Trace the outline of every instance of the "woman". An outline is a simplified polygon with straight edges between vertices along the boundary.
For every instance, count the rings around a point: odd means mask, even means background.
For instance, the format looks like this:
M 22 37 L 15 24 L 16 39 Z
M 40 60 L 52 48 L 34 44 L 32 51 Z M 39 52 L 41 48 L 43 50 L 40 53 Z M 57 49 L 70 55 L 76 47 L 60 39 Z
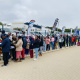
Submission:
M 29 50 L 30 54 L 30 57 L 33 58 L 33 45 L 34 41 L 32 37 L 30 39 L 30 46 Z
M 46 45 L 46 50 L 50 50 L 50 39 L 51 38 L 47 37 L 46 41 L 47 47 Z
M 11 44 L 12 50 L 12 58 L 13 56 L 12 60 L 16 60 L 16 49 L 15 44 L 17 43 L 17 39 L 15 35 L 13 35 L 12 40 L 12 46 Z
M 39 47 L 39 41 L 38 36 L 35 36 L 34 45 L 33 43 L 35 54 L 36 55 L 34 59 L 35 60 L 37 60 Z
M 62 34 L 61 36 L 60 34 L 59 43 L 60 48 L 62 48 L 63 40 Z
M 29 53 L 30 41 L 29 36 L 27 36 L 26 42 L 27 40 L 27 45 L 25 50 L 25 54 L 28 55 Z
M 43 50 L 46 51 L 46 37 L 44 37 L 43 44 Z
M 42 56 L 43 50 L 43 37 L 41 36 L 39 36 L 40 43 L 39 47 L 40 45 L 40 51 L 39 56 Z
M 54 36 L 53 35 L 51 39 L 52 51 L 54 48 Z
M 57 43 L 58 39 L 56 34 L 55 41 L 55 49 L 57 49 Z
M 19 57 L 20 59 L 19 61 L 21 62 L 21 57 L 22 47 L 23 43 L 21 35 L 20 37 L 19 35 L 17 44 L 15 44 L 16 48 L 16 54 L 17 62 L 18 62 Z

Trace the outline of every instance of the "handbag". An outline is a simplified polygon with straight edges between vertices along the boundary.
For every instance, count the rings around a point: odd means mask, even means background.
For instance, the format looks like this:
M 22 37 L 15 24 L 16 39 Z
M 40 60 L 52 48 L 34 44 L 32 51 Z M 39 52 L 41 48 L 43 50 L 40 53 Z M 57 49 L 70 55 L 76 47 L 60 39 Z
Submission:
M 29 49 L 30 45 L 30 43 L 27 43 L 26 49 Z

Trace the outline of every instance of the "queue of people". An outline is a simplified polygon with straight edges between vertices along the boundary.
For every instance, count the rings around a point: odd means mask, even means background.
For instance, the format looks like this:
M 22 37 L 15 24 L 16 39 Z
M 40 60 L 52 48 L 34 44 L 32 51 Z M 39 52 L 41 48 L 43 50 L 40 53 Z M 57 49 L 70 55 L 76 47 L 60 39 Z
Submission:
M 40 36 L 36 35 L 34 39 L 33 35 L 29 36 L 30 35 L 25 36 L 25 31 L 22 36 L 19 36 L 11 35 L 11 33 L 5 34 L 5 31 L 3 31 L 1 37 L 2 40 L 0 44 L 0 49 L 1 47 L 0 51 L 1 53 L 1 49 L 2 50 L 4 65 L 3 63 L 2 68 L 3 66 L 7 66 L 10 58 L 14 61 L 17 62 L 22 62 L 22 60 L 25 60 L 25 57 L 30 54 L 30 58 L 34 58 L 34 60 L 37 60 L 38 58 L 38 52 L 40 57 L 41 55 L 42 57 L 43 51 L 48 51 L 57 49 L 58 47 L 63 48 L 61 47 L 66 47 L 76 45 L 78 40 L 78 37 L 76 37 L 72 35 L 68 36 L 69 35 L 58 35 L 60 36 L 54 35 L 53 36 L 47 35 L 46 37 L 44 36 Z M 35 53 L 35 59 L 34 56 L 34 51 Z M 1 54 L 0 56 L 0 61 L 1 59 Z

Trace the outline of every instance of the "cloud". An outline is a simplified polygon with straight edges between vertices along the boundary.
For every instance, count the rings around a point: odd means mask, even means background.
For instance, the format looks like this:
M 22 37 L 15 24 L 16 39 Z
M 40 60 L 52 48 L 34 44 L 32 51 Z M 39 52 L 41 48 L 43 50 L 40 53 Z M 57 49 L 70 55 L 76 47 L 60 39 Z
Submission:
M 0 0 L 0 21 L 11 23 L 14 22 L 27 22 L 31 20 L 32 19 L 33 19 L 37 22 L 35 23 L 40 25 L 47 26 L 52 26 L 54 22 L 55 18 L 59 18 L 59 26 L 61 29 L 64 25 L 65 26 L 68 28 L 72 27 L 73 28 L 80 25 L 79 20 L 80 22 L 80 9 L 79 11 L 80 4 L 79 6 L 80 1 L 78 0 L 55 0 L 57 1 L 53 0 L 5 0 L 7 1 L 3 0 Z

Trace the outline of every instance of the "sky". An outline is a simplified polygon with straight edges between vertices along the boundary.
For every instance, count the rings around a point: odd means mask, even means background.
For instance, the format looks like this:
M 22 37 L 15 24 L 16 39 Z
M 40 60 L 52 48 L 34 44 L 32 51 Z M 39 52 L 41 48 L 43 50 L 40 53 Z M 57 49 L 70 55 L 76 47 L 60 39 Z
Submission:
M 67 28 L 75 28 L 76 26 L 80 27 L 80 0 L 0 0 L 0 22 L 7 23 L 17 23 L 28 22 L 33 19 L 33 20 L 37 21 L 34 23 L 37 24 L 44 26 L 48 26 L 52 27 L 56 18 L 59 18 L 59 26 L 56 27 L 62 28 L 64 26 Z

